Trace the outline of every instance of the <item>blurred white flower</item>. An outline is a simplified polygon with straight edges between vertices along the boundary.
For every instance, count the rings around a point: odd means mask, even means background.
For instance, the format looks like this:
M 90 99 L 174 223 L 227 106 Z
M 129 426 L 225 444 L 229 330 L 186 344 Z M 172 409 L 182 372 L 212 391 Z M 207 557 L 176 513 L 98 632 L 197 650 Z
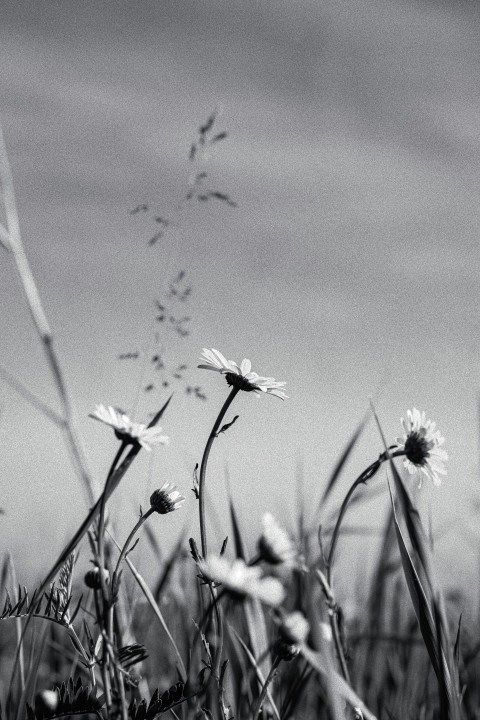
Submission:
M 166 444 L 169 442 L 169 438 L 162 434 L 162 428 L 157 426 L 149 427 L 142 423 L 132 422 L 125 413 L 121 413 L 111 406 L 106 407 L 102 404 L 96 406 L 95 412 L 88 416 L 112 427 L 117 437 L 123 441 L 140 444 L 145 450 L 151 451 L 151 445 Z
M 310 631 L 309 623 L 302 613 L 298 611 L 295 611 L 284 616 L 280 628 L 280 633 L 283 639 L 288 643 L 295 645 L 300 645 L 306 642 Z
M 262 519 L 263 531 L 257 545 L 258 550 L 262 559 L 272 564 L 284 564 L 288 566 L 292 566 L 296 565 L 297 559 L 297 552 L 295 546 L 286 530 L 280 526 L 271 513 L 265 513 Z
M 401 419 L 402 424 L 405 434 L 402 438 L 397 438 L 398 449 L 406 453 L 403 463 L 410 474 L 420 473 L 419 487 L 421 486 L 422 474 L 431 480 L 437 486 L 442 483 L 439 475 L 446 475 L 445 461 L 449 458 L 446 451 L 441 447 L 445 441 L 438 430 L 435 430 L 436 424 L 430 420 L 427 420 L 425 412 L 420 412 L 416 408 L 407 411 L 407 420 Z
M 43 710 L 45 710 L 50 714 L 54 712 L 57 708 L 59 703 L 59 697 L 56 691 L 50 690 L 44 690 L 38 693 L 37 698 Z
M 333 639 L 333 635 L 332 630 L 330 624 L 323 621 L 319 623 L 319 630 L 320 636 L 323 640 L 327 642 L 331 642 Z
M 262 576 L 262 571 L 260 567 L 248 567 L 243 560 L 237 559 L 232 562 L 223 557 L 217 556 L 209 556 L 207 560 L 201 561 L 199 566 L 202 573 L 217 584 L 222 584 L 223 588 L 231 594 L 242 597 L 247 597 L 257 598 L 265 604 L 274 607 L 279 605 L 283 600 L 285 592 L 281 582 L 275 578 Z
M 151 507 L 157 512 L 161 514 L 166 514 L 175 510 L 182 506 L 186 499 L 178 490 L 176 485 L 166 482 L 161 488 L 154 491 L 150 498 Z
M 264 393 L 273 395 L 283 399 L 288 397 L 280 388 L 285 386 L 286 382 L 278 382 L 273 378 L 260 376 L 251 370 L 251 362 L 247 359 L 242 360 L 240 366 L 233 361 L 227 359 L 217 350 L 204 348 L 202 354 L 201 359 L 207 364 L 201 364 L 197 366 L 200 368 L 210 370 L 221 373 L 226 376 L 227 383 L 231 386 L 249 392 L 253 391 L 258 394 Z

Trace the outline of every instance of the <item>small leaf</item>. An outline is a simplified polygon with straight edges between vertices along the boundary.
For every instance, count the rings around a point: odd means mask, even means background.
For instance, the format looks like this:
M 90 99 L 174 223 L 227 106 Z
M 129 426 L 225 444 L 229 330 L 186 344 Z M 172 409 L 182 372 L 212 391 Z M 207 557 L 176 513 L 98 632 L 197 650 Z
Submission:
M 227 138 L 228 137 L 228 133 L 225 131 L 223 131 L 216 134 L 211 140 L 212 145 L 213 143 L 221 141 Z
M 225 423 L 217 433 L 216 436 L 217 437 L 222 433 L 226 432 L 229 428 L 233 426 L 233 425 L 239 417 L 239 415 L 236 415 L 230 423 Z

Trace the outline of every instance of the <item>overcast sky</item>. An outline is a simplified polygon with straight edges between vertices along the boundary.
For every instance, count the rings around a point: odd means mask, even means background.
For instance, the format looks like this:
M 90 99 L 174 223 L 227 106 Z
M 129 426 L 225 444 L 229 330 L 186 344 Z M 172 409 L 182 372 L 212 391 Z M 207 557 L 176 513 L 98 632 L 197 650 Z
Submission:
M 234 360 L 250 357 L 255 371 L 287 381 L 290 399 L 239 397 L 232 409 L 241 419 L 215 446 L 208 487 L 221 516 L 225 507 L 224 467 L 228 465 L 234 497 L 244 524 L 254 538 L 266 509 L 292 525 L 295 466 L 303 462 L 306 505 L 313 508 L 338 454 L 375 394 L 387 437 L 395 439 L 407 407 L 425 408 L 447 438 L 450 471 L 439 492 L 425 487 L 420 503 L 433 506 L 434 526 L 471 512 L 478 480 L 479 291 L 480 148 L 479 19 L 475 2 L 384 1 L 206 2 L 15 1 L 2 3 L 0 14 L 0 112 L 13 172 L 24 242 L 54 332 L 92 472 L 99 489 L 117 445 L 112 433 L 87 417 L 97 403 L 117 404 L 141 417 L 162 404 L 165 393 L 143 395 L 134 409 L 143 364 L 117 361 L 119 352 L 152 347 L 154 302 L 173 275 L 184 268 L 193 287 L 190 337 L 165 339 L 168 358 L 189 364 L 188 382 L 201 385 L 209 399 L 205 402 L 186 396 L 180 384 L 163 423 L 172 445 L 140 460 L 123 483 L 111 511 L 124 520 L 119 533 L 125 533 L 154 488 L 171 479 L 190 497 L 182 513 L 164 519 L 165 535 L 176 536 L 189 514 L 196 516 L 190 477 L 227 389 L 221 378 L 195 368 L 202 347 L 215 347 Z M 0 387 L 3 507 L 2 542 L 37 573 L 39 537 L 47 544 L 39 564 L 49 563 L 86 512 L 87 503 L 56 429 L 2 383 Z M 0 362 L 46 401 L 59 406 L 8 254 L 0 253 Z M 213 108 L 223 110 L 216 127 L 230 134 L 206 158 L 209 187 L 226 192 L 238 203 L 236 209 L 218 201 L 178 205 L 187 188 L 189 146 Z M 344 488 L 383 449 L 372 424 L 342 479 Z M 455 538 L 465 552 L 465 565 L 474 567 L 477 551 L 470 531 L 458 526 L 459 533 L 437 538 L 438 553 L 446 552 Z M 155 213 L 177 220 L 153 247 L 146 242 L 156 230 Z M 139 202 L 149 205 L 149 213 L 128 214 Z

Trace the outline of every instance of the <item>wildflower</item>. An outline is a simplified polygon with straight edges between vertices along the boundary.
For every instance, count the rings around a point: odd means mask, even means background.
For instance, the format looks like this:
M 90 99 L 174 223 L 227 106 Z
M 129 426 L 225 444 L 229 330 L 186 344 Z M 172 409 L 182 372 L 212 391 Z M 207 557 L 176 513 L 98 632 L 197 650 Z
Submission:
M 284 615 L 279 631 L 279 636 L 274 647 L 274 652 L 284 661 L 290 661 L 298 655 L 300 651 L 300 646 L 307 640 L 310 629 L 309 624 L 301 612 L 296 611 L 290 614 Z
M 300 645 L 306 642 L 309 634 L 310 627 L 308 622 L 302 613 L 298 611 L 295 611 L 284 616 L 279 630 L 280 634 L 284 640 L 291 644 Z
M 263 532 L 259 540 L 257 545 L 259 553 L 262 559 L 271 564 L 284 564 L 290 566 L 295 565 L 297 557 L 296 549 L 288 533 L 278 524 L 273 515 L 269 513 L 265 513 L 262 518 Z
M 198 366 L 199 368 L 211 370 L 225 375 L 227 383 L 231 386 L 247 392 L 254 392 L 258 394 L 262 393 L 271 394 L 283 399 L 287 398 L 286 394 L 280 388 L 284 387 L 286 383 L 277 381 L 273 378 L 260 376 L 251 370 L 251 362 L 247 359 L 243 359 L 239 367 L 234 361 L 227 360 L 218 350 L 204 348 L 201 359 L 207 363 Z
M 58 708 L 59 698 L 57 692 L 50 690 L 43 690 L 37 694 L 36 699 L 39 706 L 47 713 L 52 713 Z
M 225 590 L 239 598 L 248 597 L 257 598 L 266 605 L 277 606 L 282 602 L 285 594 L 284 588 L 278 579 L 262 576 L 262 570 L 259 566 L 249 567 L 242 559 L 237 559 L 232 562 L 223 557 L 217 556 L 210 556 L 207 560 L 201 561 L 199 567 L 203 574 L 218 584 L 222 584 Z
M 96 406 L 96 411 L 88 416 L 112 427 L 118 439 L 131 444 L 139 444 L 148 451 L 151 451 L 151 446 L 158 444 L 168 444 L 169 438 L 162 434 L 162 428 L 157 426 L 149 427 L 142 423 L 132 422 L 127 415 L 118 411 L 114 408 L 110 406 L 106 407 L 102 404 Z
M 154 491 L 150 498 L 150 503 L 155 512 L 162 514 L 166 514 L 175 510 L 182 506 L 186 499 L 177 489 L 176 485 L 166 482 L 161 488 Z
M 405 433 L 404 438 L 397 438 L 398 449 L 405 454 L 403 464 L 410 474 L 420 473 L 419 487 L 421 488 L 422 474 L 431 480 L 436 487 L 442 483 L 439 475 L 446 475 L 445 461 L 449 458 L 446 451 L 441 447 L 445 441 L 438 430 L 435 430 L 436 424 L 430 420 L 426 420 L 425 412 L 420 413 L 416 408 L 407 411 L 407 420 L 400 419 Z

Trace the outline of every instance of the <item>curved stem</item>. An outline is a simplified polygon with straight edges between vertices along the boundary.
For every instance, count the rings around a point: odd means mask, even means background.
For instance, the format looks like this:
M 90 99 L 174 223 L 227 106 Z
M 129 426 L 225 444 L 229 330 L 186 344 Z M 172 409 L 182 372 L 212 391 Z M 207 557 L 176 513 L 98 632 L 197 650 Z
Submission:
M 118 559 L 115 568 L 112 579 L 112 588 L 114 591 L 117 576 L 119 571 L 120 566 L 128 551 L 130 545 L 133 538 L 140 528 L 150 515 L 154 512 L 154 508 L 150 507 L 139 519 L 128 536 L 121 551 Z
M 201 463 L 199 477 L 199 516 L 202 552 L 203 559 L 207 558 L 207 542 L 205 516 L 205 484 L 207 463 L 211 448 L 225 414 L 233 400 L 239 391 L 239 388 L 233 387 L 230 392 L 213 426 L 206 444 Z
M 255 711 L 253 715 L 253 720 L 258 720 L 268 689 L 268 687 L 273 678 L 275 672 L 281 661 L 281 659 L 277 654 L 273 661 L 269 672 L 262 688 Z
M 406 454 L 402 449 L 391 453 L 387 451 L 381 454 L 378 459 L 364 470 L 357 478 L 350 488 L 345 498 L 342 503 L 332 536 L 327 562 L 327 579 L 330 586 L 331 583 L 331 572 L 333 560 L 342 521 L 352 496 L 359 485 L 364 484 L 374 476 L 380 468 L 383 462 L 391 458 Z

